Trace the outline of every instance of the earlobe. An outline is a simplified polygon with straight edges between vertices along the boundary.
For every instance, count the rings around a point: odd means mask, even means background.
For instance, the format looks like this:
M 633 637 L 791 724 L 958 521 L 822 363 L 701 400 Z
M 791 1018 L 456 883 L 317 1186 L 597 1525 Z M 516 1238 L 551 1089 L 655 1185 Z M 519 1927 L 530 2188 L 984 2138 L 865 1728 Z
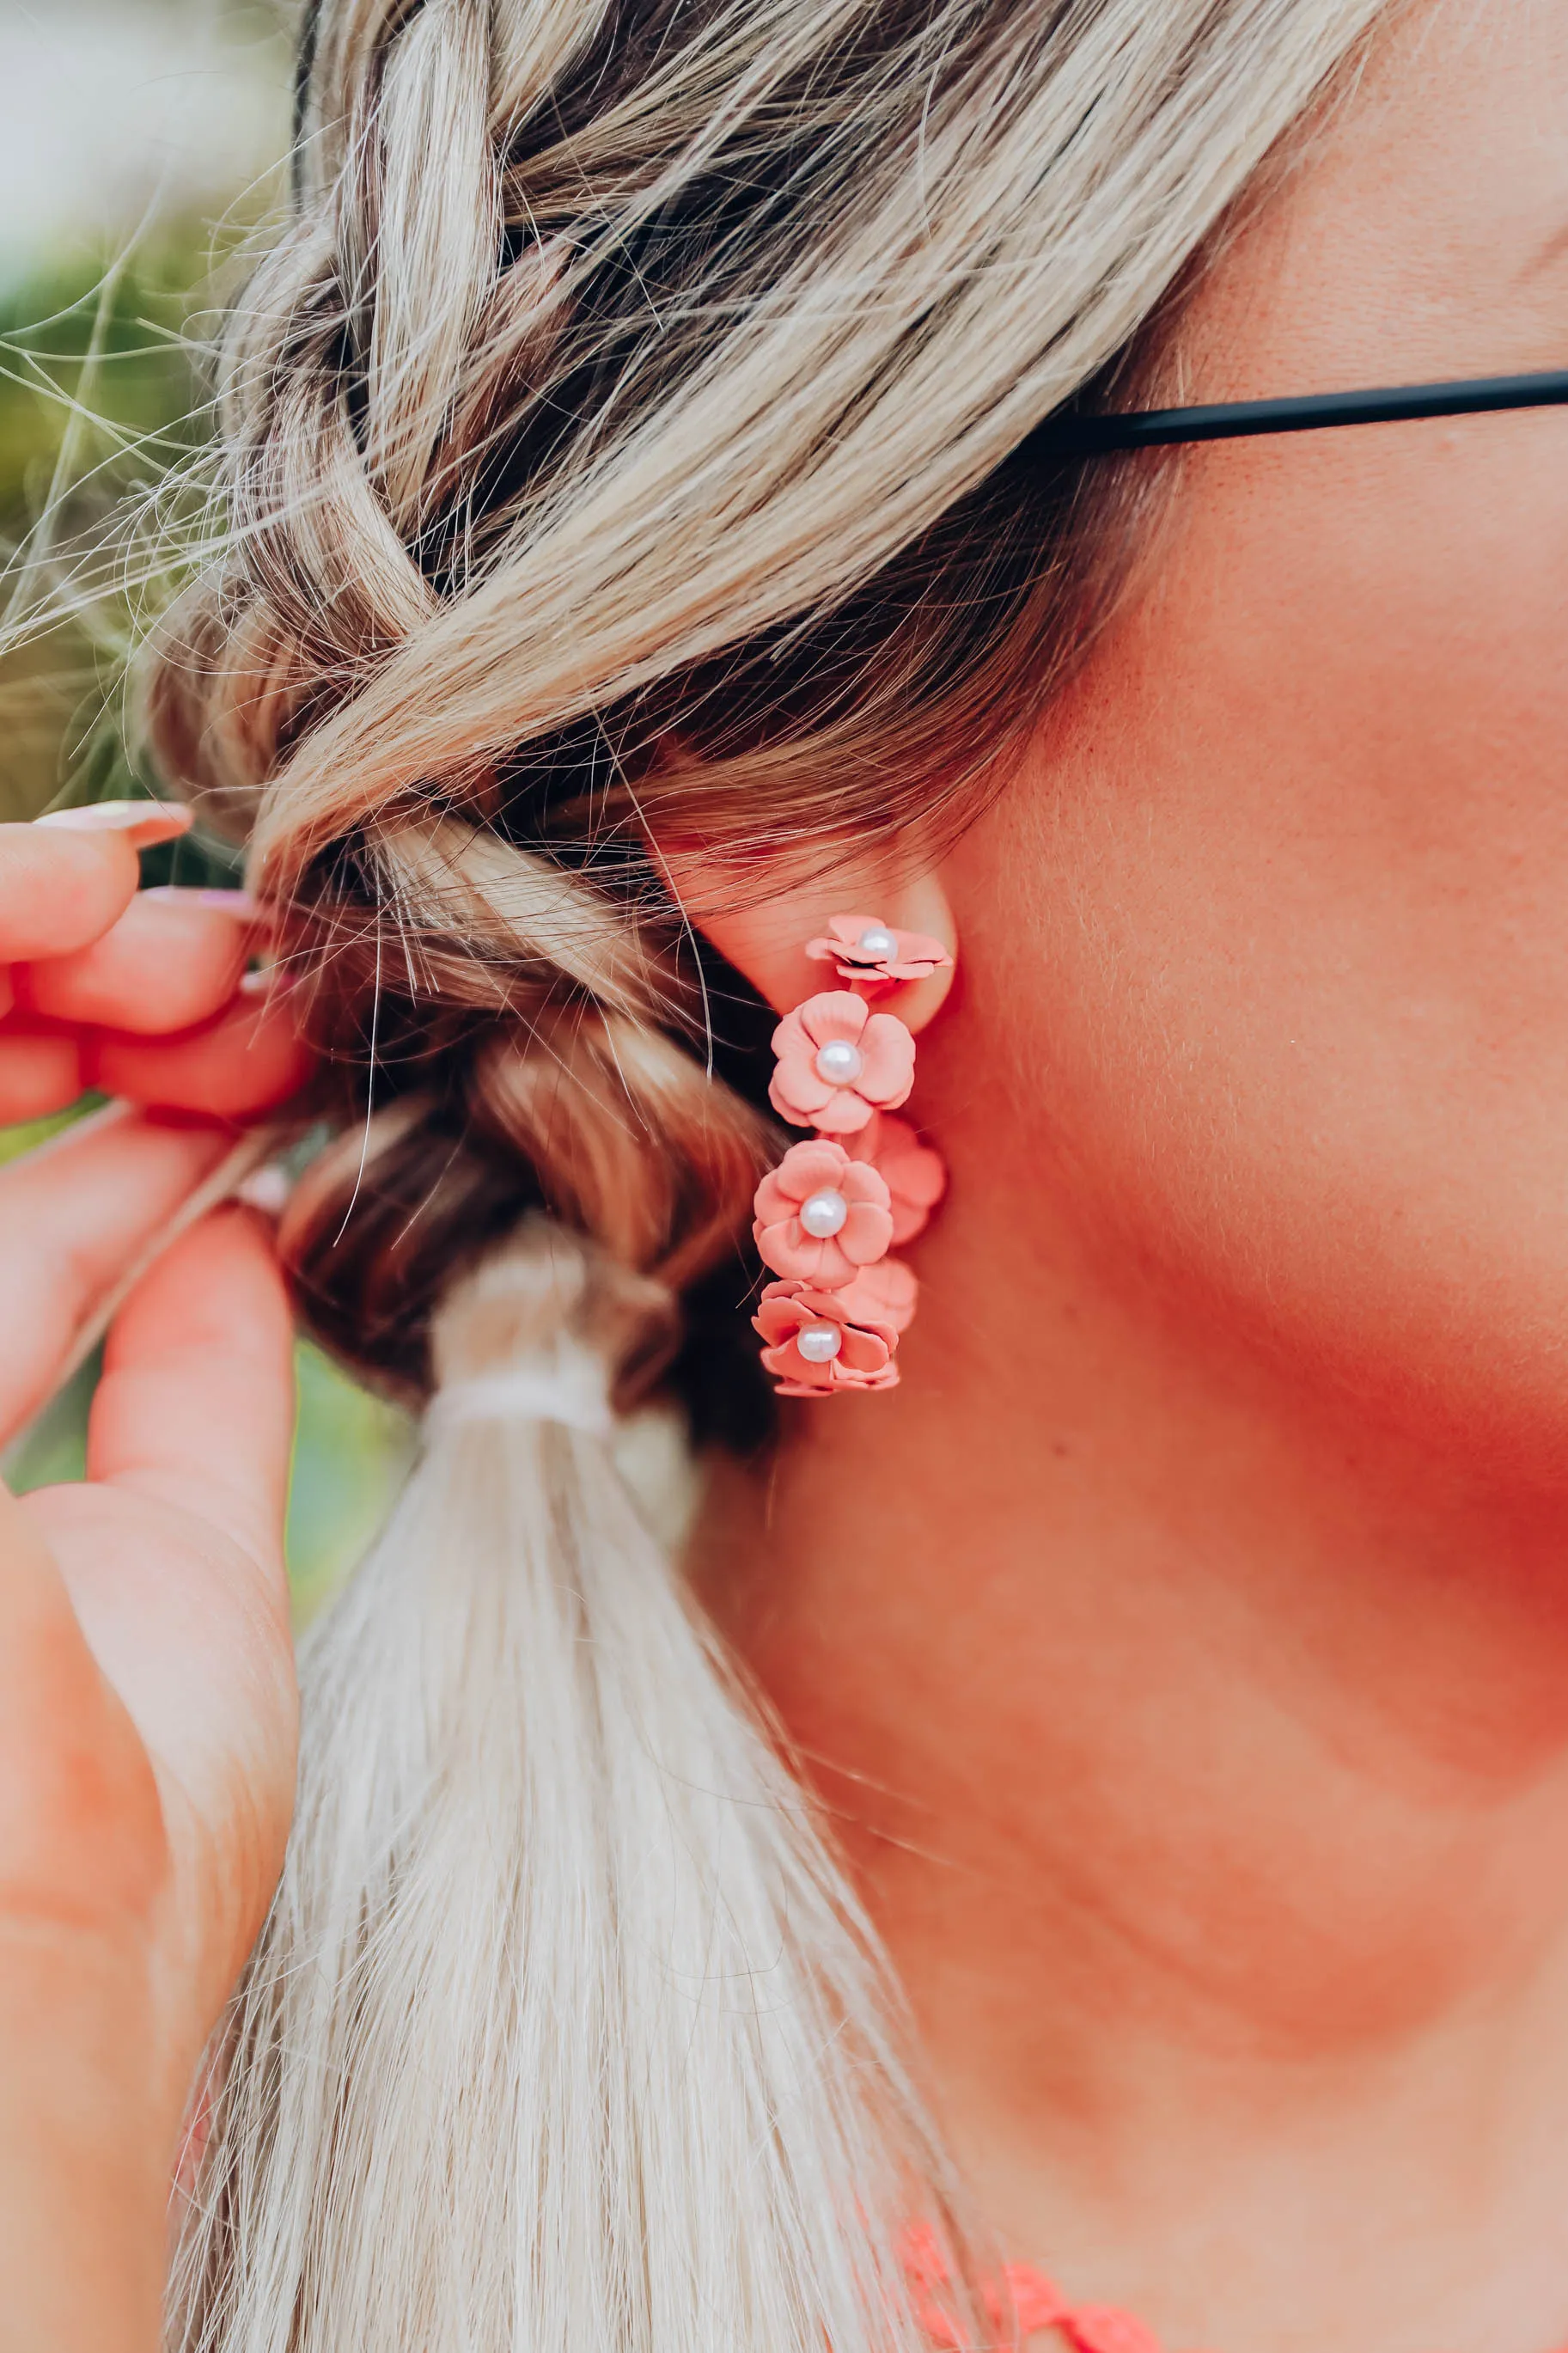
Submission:
M 948 961 L 921 973 L 921 958 L 910 968 L 915 975 L 879 992 L 878 1008 L 894 1013 L 913 1032 L 920 1032 L 940 1009 L 952 984 L 957 944 L 952 906 L 938 871 L 899 879 L 868 879 L 864 871 L 844 866 L 786 884 L 763 902 L 736 909 L 722 899 L 711 867 L 700 850 L 681 849 L 658 854 L 661 870 L 688 918 L 781 1015 L 816 991 L 845 986 L 843 955 L 854 964 L 856 937 L 875 927 L 938 944 Z

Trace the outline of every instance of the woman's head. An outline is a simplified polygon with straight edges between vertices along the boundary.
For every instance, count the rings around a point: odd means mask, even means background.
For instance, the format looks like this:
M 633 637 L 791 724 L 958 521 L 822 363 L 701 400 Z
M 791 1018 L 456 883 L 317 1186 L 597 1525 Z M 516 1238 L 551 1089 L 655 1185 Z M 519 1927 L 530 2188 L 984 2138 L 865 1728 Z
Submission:
M 258 818 L 257 872 L 298 908 L 321 960 L 321 1028 L 363 1068 L 374 1046 L 376 1103 L 416 1091 L 430 1105 L 317 1183 L 311 1230 L 335 1238 L 353 1190 L 363 1250 L 300 1249 L 328 1327 L 401 1371 L 416 1371 L 424 1314 L 458 1245 L 498 1230 L 537 1194 L 652 1268 L 685 1282 L 743 1224 L 760 1142 L 757 1120 L 704 1070 L 700 975 L 679 955 L 670 867 L 704 908 L 754 905 L 804 868 L 922 861 L 972 813 L 1089 638 L 1141 520 L 1140 470 L 1047 472 L 1013 456 L 1029 427 L 1067 397 L 1147 369 L 1163 307 L 1264 158 L 1321 95 L 1377 10 L 1374 0 L 1101 0 L 1101 5 L 346 5 L 311 11 L 302 60 L 295 216 L 237 313 L 226 406 L 232 554 L 187 596 L 163 640 L 152 709 L 163 760 L 233 826 Z M 410 1242 L 406 1199 L 429 1205 Z

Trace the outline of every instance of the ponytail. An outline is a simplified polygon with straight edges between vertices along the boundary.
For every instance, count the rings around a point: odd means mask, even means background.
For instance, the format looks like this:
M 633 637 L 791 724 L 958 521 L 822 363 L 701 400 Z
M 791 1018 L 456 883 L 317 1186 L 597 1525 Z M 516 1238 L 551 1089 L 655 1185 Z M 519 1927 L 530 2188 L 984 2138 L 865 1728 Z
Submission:
M 175 2268 L 173 2343 L 186 2353 L 865 2353 L 916 2342 L 897 2241 L 935 2166 L 887 2031 L 888 2001 L 856 1902 L 761 1725 L 615 1470 L 611 1392 L 668 1344 L 670 1298 L 537 1216 L 451 1293 L 433 1334 L 437 1388 L 420 1459 L 380 1543 L 307 1646 L 299 1811 L 282 1883 L 216 2053 L 207 2141 Z

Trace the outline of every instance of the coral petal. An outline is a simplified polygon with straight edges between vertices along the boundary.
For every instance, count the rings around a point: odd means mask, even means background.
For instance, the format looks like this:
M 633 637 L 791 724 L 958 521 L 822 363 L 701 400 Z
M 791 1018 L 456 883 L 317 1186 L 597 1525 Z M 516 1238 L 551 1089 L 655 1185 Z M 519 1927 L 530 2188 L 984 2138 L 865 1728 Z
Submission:
M 842 1188 L 847 1173 L 853 1165 L 842 1146 L 820 1137 L 791 1146 L 776 1173 L 783 1187 L 796 1203 L 804 1202 L 811 1194 L 822 1188 Z
M 881 1014 L 869 1016 L 859 1041 L 864 1065 L 856 1085 L 878 1107 L 893 1108 L 906 1100 L 912 1087 L 915 1063 L 915 1042 L 906 1025 L 894 1015 Z
M 946 1183 L 946 1167 L 939 1153 L 921 1143 L 915 1129 L 907 1122 L 889 1113 L 882 1117 L 875 1136 L 866 1146 L 867 1155 L 883 1176 L 895 1197 L 928 1208 L 942 1197 Z
M 797 1008 L 783 1017 L 777 1025 L 770 1041 L 773 1051 L 781 1058 L 793 1052 L 803 1052 L 808 1056 L 814 1049 L 801 1018 L 802 1008 Z
M 805 1282 L 820 1281 L 823 1250 L 826 1246 L 817 1239 L 805 1234 L 795 1219 L 753 1229 L 756 1245 L 764 1263 L 783 1279 Z
M 860 1271 L 840 1294 L 844 1311 L 854 1323 L 889 1328 L 900 1335 L 914 1318 L 920 1285 L 911 1270 L 899 1259 L 885 1257 Z
M 862 999 L 847 990 L 823 992 L 805 1001 L 785 1021 L 799 1020 L 814 1050 L 829 1041 L 843 1040 L 858 1043 L 868 1023 L 868 1009 Z M 775 1051 L 781 1050 L 775 1032 Z
M 801 1303 L 802 1286 L 797 1282 L 778 1282 L 764 1288 L 752 1321 L 754 1329 L 771 1345 L 781 1344 L 812 1318 L 811 1311 Z
M 846 1371 L 874 1376 L 885 1367 L 892 1352 L 892 1346 L 879 1332 L 846 1325 L 840 1356 L 834 1361 Z
M 812 1122 L 825 1134 L 842 1135 L 854 1134 L 867 1125 L 873 1115 L 874 1106 L 863 1094 L 849 1087 L 832 1090 L 833 1099 L 811 1114 Z
M 941 942 L 930 936 L 894 929 L 875 917 L 837 915 L 830 917 L 826 934 L 809 942 L 805 952 L 812 960 L 834 963 L 840 978 L 858 990 L 875 994 L 903 983 L 926 978 L 934 971 L 951 966 L 952 958 Z M 868 930 L 874 929 L 889 934 L 890 945 L 881 955 L 867 955 L 858 944 Z
M 898 931 L 894 935 L 897 941 L 895 958 L 897 965 L 910 964 L 934 969 L 944 968 L 952 963 L 952 957 L 941 942 L 932 936 Z
M 781 1062 L 775 1071 L 769 1090 L 770 1101 L 782 1118 L 795 1125 L 812 1125 L 839 1091 L 818 1076 L 808 1060 L 794 1056 L 788 1062 Z
M 890 1210 L 868 1201 L 851 1204 L 845 1225 L 837 1238 L 844 1256 L 856 1267 L 866 1267 L 883 1257 L 893 1241 L 893 1219 Z
M 801 1355 L 794 1339 L 781 1345 L 762 1351 L 762 1361 L 766 1370 L 776 1376 L 805 1384 L 809 1388 L 831 1386 L 830 1380 L 817 1377 L 830 1373 L 830 1367 L 810 1365 Z
M 843 1170 L 835 1181 L 847 1202 L 852 1205 L 861 1203 L 890 1211 L 892 1205 L 890 1191 L 885 1178 L 868 1160 L 847 1158 Z
M 763 1227 L 785 1221 L 795 1214 L 801 1198 L 787 1189 L 778 1169 L 765 1172 L 758 1185 L 753 1202 L 753 1213 L 758 1225 Z
M 890 1113 L 882 1113 L 871 1132 L 857 1141 L 857 1153 L 878 1168 L 889 1187 L 893 1212 L 895 1246 L 910 1240 L 925 1228 L 931 1208 L 946 1190 L 947 1172 L 940 1154 L 921 1143 L 912 1125 Z

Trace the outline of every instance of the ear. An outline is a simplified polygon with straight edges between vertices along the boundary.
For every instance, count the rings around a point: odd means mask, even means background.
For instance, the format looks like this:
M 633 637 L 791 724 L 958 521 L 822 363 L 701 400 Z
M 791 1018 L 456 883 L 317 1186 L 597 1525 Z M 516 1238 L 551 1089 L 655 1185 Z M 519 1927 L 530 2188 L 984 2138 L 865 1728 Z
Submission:
M 824 933 L 832 915 L 854 912 L 882 926 L 936 938 L 953 959 L 957 945 L 952 909 L 936 870 L 896 879 L 849 864 L 835 864 L 827 875 L 805 873 L 781 881 L 762 903 L 734 908 L 734 871 L 709 860 L 699 847 L 652 844 L 653 854 L 689 922 L 782 1014 L 813 995 L 843 987 L 831 965 L 805 955 L 805 944 Z M 955 976 L 952 963 L 929 976 L 877 996 L 876 1008 L 895 1012 L 913 1032 L 923 1028 L 941 1008 Z

